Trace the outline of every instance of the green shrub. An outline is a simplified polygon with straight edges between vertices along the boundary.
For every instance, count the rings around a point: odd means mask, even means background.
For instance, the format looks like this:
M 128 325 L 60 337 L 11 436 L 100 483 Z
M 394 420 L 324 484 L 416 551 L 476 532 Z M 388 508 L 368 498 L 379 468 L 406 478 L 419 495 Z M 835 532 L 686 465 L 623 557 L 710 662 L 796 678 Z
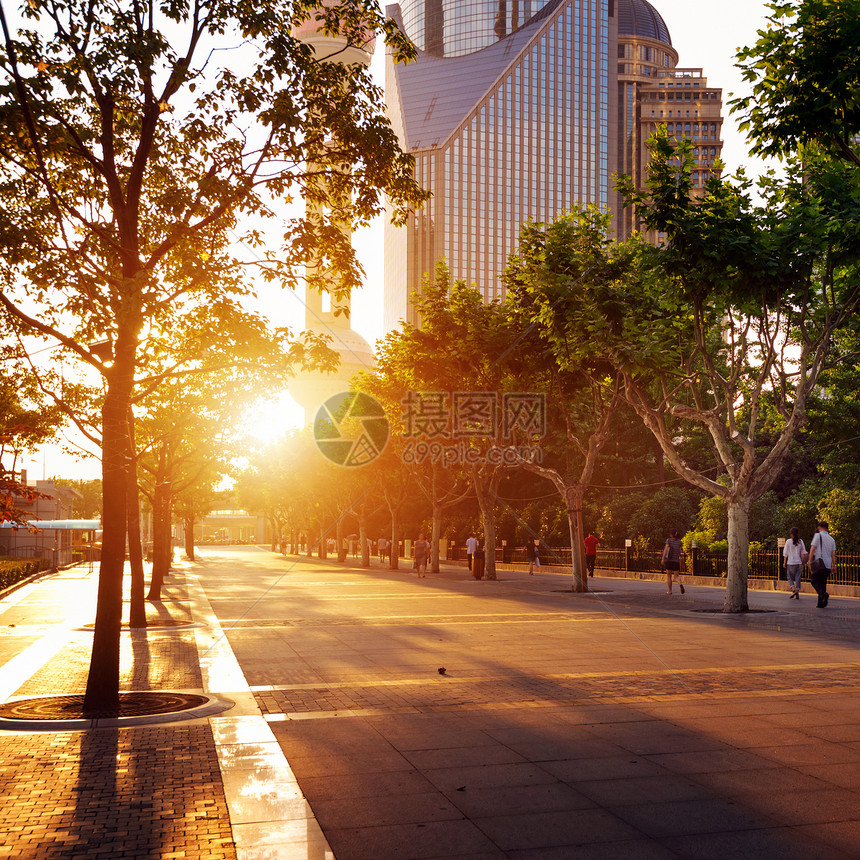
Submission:
M 708 530 L 690 531 L 683 536 L 682 540 L 684 551 L 687 553 L 691 552 L 693 540 L 697 543 L 698 547 L 705 550 L 709 550 L 715 542 L 715 532 L 709 528 Z
M 7 558 L 0 558 L 0 589 L 6 588 L 36 573 L 49 568 L 50 564 L 49 559 L 37 558 L 29 559 Z

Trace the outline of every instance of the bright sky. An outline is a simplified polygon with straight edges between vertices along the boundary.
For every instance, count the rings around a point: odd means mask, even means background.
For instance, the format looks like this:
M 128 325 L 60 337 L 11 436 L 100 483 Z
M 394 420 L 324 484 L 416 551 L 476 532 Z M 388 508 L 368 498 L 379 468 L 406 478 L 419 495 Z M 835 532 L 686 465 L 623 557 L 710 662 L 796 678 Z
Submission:
M 716 4 L 711 0 L 651 0 L 666 22 L 682 67 L 702 68 L 711 85 L 722 87 L 725 119 L 723 157 L 730 173 L 745 165 L 749 174 L 756 175 L 762 170 L 762 163 L 748 158 L 746 143 L 738 131 L 736 119 L 728 115 L 727 102 L 732 96 L 746 91 L 740 72 L 734 65 L 737 48 L 755 42 L 757 30 L 764 27 L 766 9 L 763 0 L 723 0 Z M 356 234 L 355 243 L 366 274 L 366 284 L 360 296 L 354 296 L 352 306 L 353 327 L 372 344 L 383 335 L 383 225 L 380 218 L 374 225 Z M 97 460 L 75 460 L 52 446 L 25 464 L 31 480 L 45 476 L 59 475 L 70 478 L 99 477 L 100 467 Z M 280 396 L 249 419 L 249 430 L 264 437 L 299 420 L 301 413 L 287 397 Z M 280 325 L 292 325 L 297 331 L 303 327 L 304 311 L 300 296 L 279 293 L 270 297 L 266 307 L 272 308 L 272 300 L 282 308 L 283 318 L 276 321 Z M 370 69 L 381 86 L 384 81 L 384 47 L 379 43 Z

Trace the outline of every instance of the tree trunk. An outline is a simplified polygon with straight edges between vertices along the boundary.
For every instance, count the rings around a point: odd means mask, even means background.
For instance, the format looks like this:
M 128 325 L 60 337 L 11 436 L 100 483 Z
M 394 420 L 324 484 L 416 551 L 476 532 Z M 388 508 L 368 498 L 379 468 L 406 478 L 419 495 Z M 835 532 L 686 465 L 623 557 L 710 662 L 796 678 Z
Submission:
M 143 628 L 147 627 L 145 596 L 145 580 L 141 534 L 139 494 L 137 475 L 137 468 L 134 445 L 134 434 L 133 417 L 129 418 L 129 436 L 131 455 L 129 460 L 127 490 L 127 533 L 131 583 L 129 623 L 130 628 Z
M 481 517 L 484 540 L 485 566 L 484 578 L 488 580 L 496 580 L 495 550 L 496 546 L 495 510 L 496 490 L 500 474 L 496 469 L 489 479 L 479 473 L 479 469 L 474 469 L 472 475 Z
M 185 555 L 192 563 L 195 559 L 195 543 L 194 538 L 195 516 L 186 516 L 183 521 L 184 527 L 184 533 Z
M 588 591 L 587 572 L 585 568 L 583 555 L 582 494 L 577 487 L 567 487 L 565 493 L 565 504 L 569 525 L 572 566 L 572 591 L 580 593 Z
M 728 519 L 728 552 L 726 591 L 723 612 L 736 613 L 748 611 L 748 563 L 749 541 L 749 514 L 750 500 L 727 499 Z
M 336 521 L 336 525 L 335 530 L 336 534 L 335 541 L 336 539 L 337 558 L 338 562 L 344 564 L 347 559 L 347 550 L 344 544 L 345 539 L 344 532 L 344 517 L 340 514 Z
M 123 576 L 127 527 L 127 505 L 129 433 L 128 414 L 134 371 L 136 340 L 121 332 L 117 342 L 115 363 L 110 376 L 102 409 L 102 427 L 103 533 L 93 645 L 84 703 L 84 714 L 117 711 L 119 706 L 120 648 Z
M 172 558 L 171 514 L 171 490 L 168 482 L 158 475 L 153 498 L 153 560 L 149 593 L 147 595 L 147 600 L 160 600 L 163 583 L 169 571 Z
M 370 548 L 368 543 L 367 519 L 362 510 L 358 515 L 358 524 L 360 545 L 361 549 L 360 564 L 362 568 L 370 568 Z
M 431 538 L 430 561 L 430 573 L 440 573 L 440 554 L 439 549 L 442 527 L 442 516 L 443 510 L 442 505 L 438 504 L 434 498 L 432 512 Z
M 392 524 L 391 527 L 391 544 L 389 556 L 389 569 L 394 570 L 399 570 L 399 539 L 400 535 L 399 512 L 399 506 L 394 507 L 390 506 Z

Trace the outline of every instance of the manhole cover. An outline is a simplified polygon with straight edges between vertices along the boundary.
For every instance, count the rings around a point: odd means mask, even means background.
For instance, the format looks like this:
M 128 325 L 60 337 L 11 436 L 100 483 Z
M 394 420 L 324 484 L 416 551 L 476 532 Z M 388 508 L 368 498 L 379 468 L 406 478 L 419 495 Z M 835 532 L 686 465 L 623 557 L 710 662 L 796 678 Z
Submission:
M 119 694 L 119 709 L 83 714 L 84 695 L 53 696 L 24 699 L 0 705 L 0 718 L 41 721 L 46 720 L 75 720 L 143 716 L 176 713 L 204 705 L 210 700 L 206 696 L 177 692 L 127 692 Z

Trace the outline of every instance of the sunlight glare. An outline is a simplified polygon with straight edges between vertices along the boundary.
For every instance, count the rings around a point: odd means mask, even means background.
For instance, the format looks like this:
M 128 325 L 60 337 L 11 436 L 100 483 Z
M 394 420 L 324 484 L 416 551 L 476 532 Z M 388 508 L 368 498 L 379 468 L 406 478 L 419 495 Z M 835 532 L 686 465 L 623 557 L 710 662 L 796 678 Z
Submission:
M 245 420 L 245 430 L 248 435 L 261 442 L 267 444 L 276 440 L 289 430 L 302 428 L 304 424 L 304 411 L 287 392 L 283 392 L 271 398 L 262 399 L 249 408 Z

